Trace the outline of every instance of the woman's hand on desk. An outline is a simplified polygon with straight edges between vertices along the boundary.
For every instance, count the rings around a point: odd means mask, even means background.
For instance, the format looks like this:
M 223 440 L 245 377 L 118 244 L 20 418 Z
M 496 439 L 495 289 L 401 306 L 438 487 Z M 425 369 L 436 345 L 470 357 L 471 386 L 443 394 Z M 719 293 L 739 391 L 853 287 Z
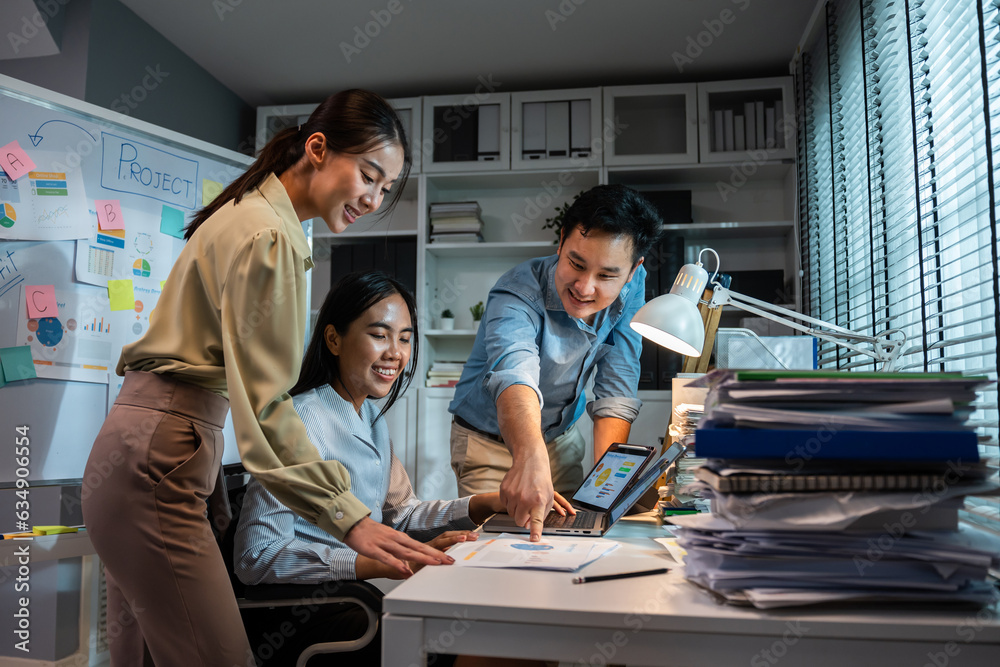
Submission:
M 404 533 L 365 517 L 350 529 L 343 541 L 360 555 L 384 564 L 390 571 L 394 572 L 395 578 L 406 578 L 412 574 L 410 563 L 425 565 L 452 564 L 453 558 L 425 544 L 416 541 Z M 385 573 L 376 576 L 391 576 Z
M 410 568 L 405 574 L 383 563 L 363 555 L 359 554 L 355 562 L 355 573 L 358 580 L 377 578 L 406 579 L 425 565 L 421 562 L 409 561 L 405 564 Z M 444 550 L 458 543 L 477 540 L 479 534 L 472 531 L 447 531 L 422 545 L 435 551 L 444 559 L 453 562 L 450 556 L 444 555 Z

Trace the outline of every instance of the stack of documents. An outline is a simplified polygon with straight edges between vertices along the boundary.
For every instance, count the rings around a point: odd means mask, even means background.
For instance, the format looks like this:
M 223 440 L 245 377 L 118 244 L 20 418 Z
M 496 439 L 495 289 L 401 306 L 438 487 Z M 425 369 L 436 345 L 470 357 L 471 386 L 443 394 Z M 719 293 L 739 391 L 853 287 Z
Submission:
M 465 361 L 434 361 L 427 372 L 426 387 L 452 387 L 456 386 L 461 377 L 465 365 Z
M 673 480 L 677 489 L 682 488 L 695 481 L 694 471 L 707 461 L 703 458 L 696 457 L 694 451 L 694 436 L 698 425 L 704 415 L 704 405 L 692 403 L 679 403 L 674 409 L 668 433 L 673 442 L 680 442 L 685 448 L 685 454 L 674 464 L 676 468 L 667 471 L 667 480 Z M 693 497 L 676 495 L 679 503 L 684 506 L 698 506 L 702 505 L 699 499 Z
M 601 538 L 588 538 L 580 539 L 556 536 L 544 536 L 541 542 L 529 542 L 529 535 L 517 535 L 502 533 L 495 537 L 457 544 L 448 551 L 455 560 L 454 566 L 464 566 L 490 568 L 512 568 L 566 571 L 575 571 L 617 549 L 620 543 Z
M 469 202 L 444 202 L 431 204 L 429 213 L 430 227 L 429 243 L 442 242 L 483 242 L 482 232 L 483 224 L 481 217 L 481 208 L 477 201 Z
M 959 529 L 958 512 L 966 495 L 1000 495 L 995 476 L 979 459 L 976 435 L 969 421 L 976 389 L 987 381 L 954 374 L 864 374 L 860 373 L 716 371 L 702 379 L 710 388 L 706 401 L 706 417 L 695 434 L 695 451 L 709 460 L 694 473 L 697 480 L 686 489 L 710 499 L 711 513 L 670 519 L 677 529 L 678 544 L 686 550 L 686 577 L 731 602 L 767 608 L 837 601 L 893 602 L 906 601 L 989 603 L 998 593 L 986 580 L 990 569 L 1000 568 L 1000 542 L 991 544 L 985 536 Z

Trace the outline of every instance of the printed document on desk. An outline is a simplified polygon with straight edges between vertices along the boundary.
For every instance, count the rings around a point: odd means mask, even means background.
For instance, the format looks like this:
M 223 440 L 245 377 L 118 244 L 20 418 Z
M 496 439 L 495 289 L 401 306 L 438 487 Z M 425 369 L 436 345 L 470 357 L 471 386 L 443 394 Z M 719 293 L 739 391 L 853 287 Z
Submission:
M 568 537 L 546 536 L 539 542 L 530 542 L 528 536 L 502 533 L 496 537 L 457 544 L 448 551 L 455 560 L 453 566 L 463 566 L 493 568 L 511 568 L 571 571 L 579 569 L 616 549 L 620 543 L 601 538 L 576 539 Z

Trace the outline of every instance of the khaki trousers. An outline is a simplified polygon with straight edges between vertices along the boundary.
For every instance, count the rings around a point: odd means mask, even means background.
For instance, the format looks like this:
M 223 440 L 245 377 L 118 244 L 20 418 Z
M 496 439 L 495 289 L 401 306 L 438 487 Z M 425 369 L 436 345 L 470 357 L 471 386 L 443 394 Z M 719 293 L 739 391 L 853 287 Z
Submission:
M 153 373 L 128 372 L 119 395 L 94 444 L 85 471 L 82 509 L 88 534 L 106 569 L 108 593 L 108 629 L 112 667 L 155 665 L 159 667 L 252 667 L 254 662 L 224 562 L 206 514 L 206 503 L 220 476 L 223 442 L 222 429 L 228 409 L 228 400 L 202 388 Z
M 459 496 L 464 496 L 498 491 L 503 477 L 512 465 L 512 457 L 506 445 L 477 432 L 453 422 L 450 435 L 451 465 L 457 479 Z M 574 424 L 561 435 L 546 443 L 548 452 L 554 490 L 565 496 L 577 489 L 583 480 L 582 462 L 586 443 Z

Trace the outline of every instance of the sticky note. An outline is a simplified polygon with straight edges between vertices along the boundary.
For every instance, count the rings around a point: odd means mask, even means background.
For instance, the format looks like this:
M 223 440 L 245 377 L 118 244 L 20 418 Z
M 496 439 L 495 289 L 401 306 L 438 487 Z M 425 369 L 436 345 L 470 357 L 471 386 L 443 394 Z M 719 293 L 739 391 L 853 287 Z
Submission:
M 35 371 L 30 345 L 0 348 L 0 363 L 2 367 L 6 382 L 11 382 L 25 380 L 37 377 Z
M 73 533 L 79 532 L 76 527 L 72 527 L 59 525 L 53 526 L 32 526 L 32 533 L 35 535 L 49 535 Z
M 97 211 L 98 223 L 101 230 L 124 230 L 124 222 L 119 200 L 95 200 L 95 204 Z
M 108 280 L 108 290 L 110 302 L 110 307 L 111 311 L 132 310 L 135 308 L 135 299 L 133 282 L 130 278 L 126 280 Z
M 15 140 L 0 148 L 0 166 L 12 179 L 16 180 L 35 169 L 35 164 Z
M 162 293 L 162 291 L 166 282 L 167 281 L 164 280 L 160 281 L 160 289 Z
M 184 216 L 183 212 L 177 209 L 165 205 L 162 206 L 160 232 L 172 236 L 176 238 L 183 239 L 184 233 Z
M 25 286 L 25 293 L 28 319 L 38 319 L 58 316 L 58 309 L 53 285 L 48 285 L 30 286 Z
M 4 387 L 7 383 L 6 381 L 4 371 L 3 373 L 2 363 L 0 363 L 0 387 Z
M 206 206 L 212 202 L 222 191 L 224 189 L 221 183 L 207 179 L 203 179 L 202 184 L 202 206 Z

